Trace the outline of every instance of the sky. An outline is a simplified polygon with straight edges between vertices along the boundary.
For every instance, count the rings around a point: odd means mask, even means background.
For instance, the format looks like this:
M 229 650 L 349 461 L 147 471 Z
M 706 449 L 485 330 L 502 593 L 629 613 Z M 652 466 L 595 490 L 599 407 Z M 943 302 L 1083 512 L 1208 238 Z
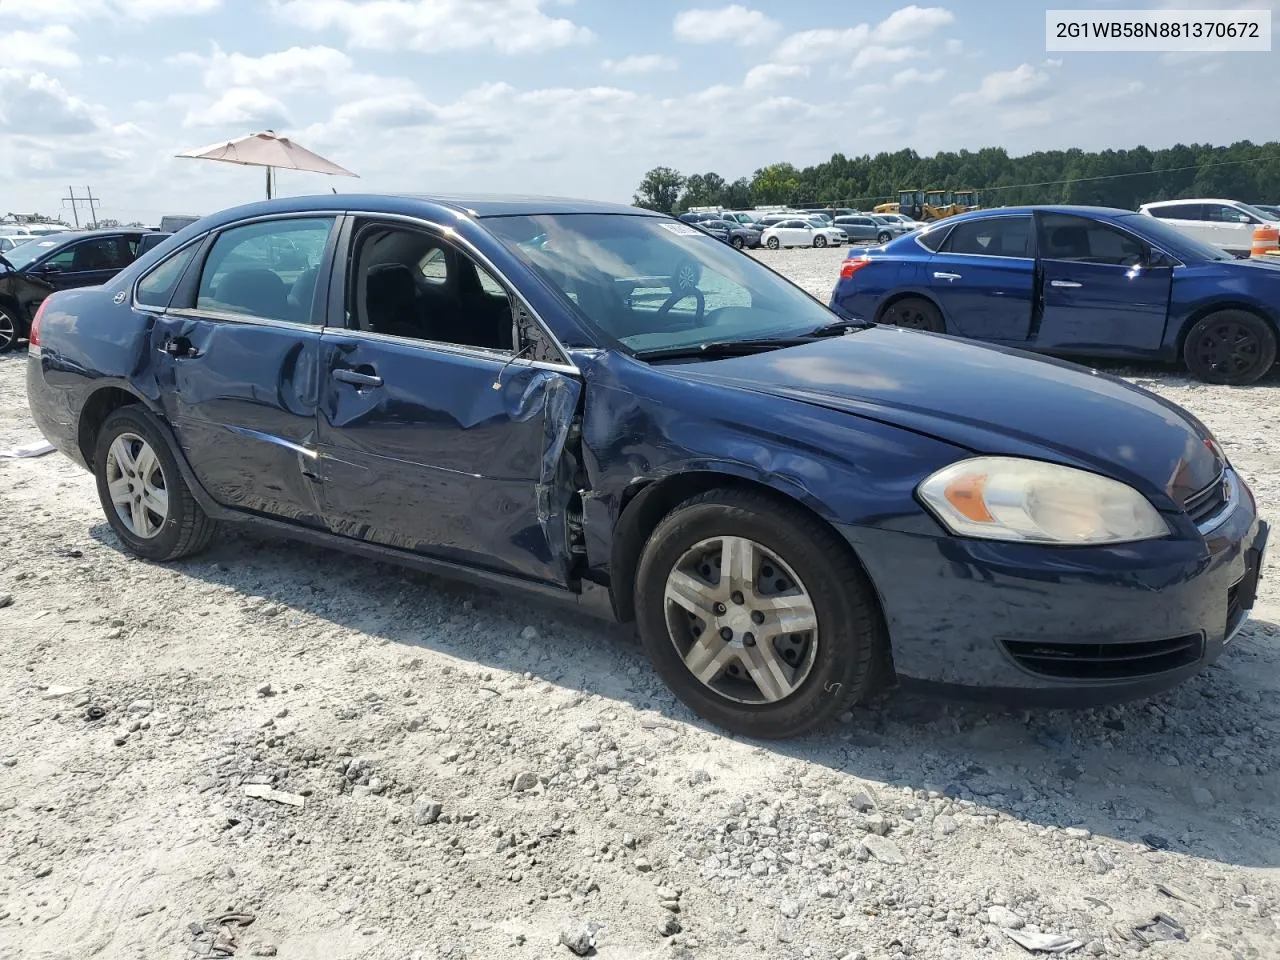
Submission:
M 179 152 L 271 127 L 360 175 L 360 180 L 283 171 L 277 179 L 280 194 L 343 192 L 524 192 L 629 201 L 644 171 L 659 164 L 736 179 L 770 162 L 817 163 L 838 151 L 850 156 L 911 147 L 921 153 L 999 145 L 1016 155 L 1040 149 L 1158 147 L 1180 142 L 1267 141 L 1280 137 L 1275 89 L 1280 43 L 1271 54 L 1045 53 L 1045 6 L 1020 0 L 966 0 L 938 6 L 874 0 L 763 0 L 724 4 L 708 0 L 106 0 L 0 0 L 0 212 L 69 213 L 67 187 L 100 197 L 99 216 L 156 223 L 163 214 L 202 214 L 262 197 L 264 176 L 254 169 L 173 157 Z M 1280 1 L 1092 0 L 1083 7 L 1280 7 Z

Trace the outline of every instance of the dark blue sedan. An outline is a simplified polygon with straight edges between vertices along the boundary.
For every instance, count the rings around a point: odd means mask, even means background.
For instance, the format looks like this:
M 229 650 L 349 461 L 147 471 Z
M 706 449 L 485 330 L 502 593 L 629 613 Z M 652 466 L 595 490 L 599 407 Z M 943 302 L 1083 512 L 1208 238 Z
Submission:
M 695 712 L 753 737 L 794 735 L 898 678 L 1046 704 L 1074 705 L 1148 695 L 1195 673 L 1220 655 L 1253 604 L 1267 532 L 1250 493 L 1202 424 L 1176 406 L 1121 381 L 1062 363 L 911 331 L 843 320 L 774 272 L 686 223 L 627 207 L 547 199 L 424 199 L 345 195 L 270 201 L 221 213 L 193 224 L 102 287 L 57 293 L 43 303 L 32 331 L 27 385 L 33 418 L 53 445 L 94 473 L 104 513 L 122 545 L 143 558 L 169 562 L 199 551 L 222 521 L 570 603 L 607 617 L 634 621 L 660 675 Z
M 1248 384 L 1265 375 L 1275 362 L 1280 321 L 1280 262 L 1241 260 L 1183 234 L 1154 218 L 1118 209 L 1067 206 L 994 209 L 952 217 L 876 249 L 850 251 L 831 297 L 831 307 L 840 314 L 1059 355 L 1184 362 L 1196 379 L 1220 384 Z

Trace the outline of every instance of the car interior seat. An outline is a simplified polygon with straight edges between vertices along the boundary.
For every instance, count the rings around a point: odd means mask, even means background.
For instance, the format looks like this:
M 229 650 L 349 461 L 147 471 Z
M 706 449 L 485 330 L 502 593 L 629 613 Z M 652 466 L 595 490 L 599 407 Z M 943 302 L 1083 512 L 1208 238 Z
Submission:
M 418 290 L 411 269 L 402 263 L 389 263 L 372 267 L 367 272 L 365 286 L 365 303 L 367 323 L 372 331 L 394 335 L 421 338 L 425 336 L 422 313 L 418 301 Z
M 287 297 L 288 292 L 284 283 L 274 271 L 264 268 L 248 268 L 230 272 L 218 280 L 213 296 L 219 303 L 238 308 L 247 313 L 267 318 L 286 320 L 290 318 Z

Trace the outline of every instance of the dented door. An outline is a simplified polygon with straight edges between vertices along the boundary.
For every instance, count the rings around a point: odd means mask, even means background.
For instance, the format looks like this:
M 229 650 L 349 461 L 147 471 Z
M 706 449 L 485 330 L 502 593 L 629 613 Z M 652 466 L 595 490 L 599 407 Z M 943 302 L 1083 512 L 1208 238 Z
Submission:
M 334 532 L 453 561 L 556 583 L 567 583 L 570 554 L 565 514 L 576 492 L 564 453 L 580 395 L 580 382 L 563 372 L 485 352 L 447 348 L 369 334 L 333 331 L 322 335 L 320 415 L 318 429 L 326 518 Z

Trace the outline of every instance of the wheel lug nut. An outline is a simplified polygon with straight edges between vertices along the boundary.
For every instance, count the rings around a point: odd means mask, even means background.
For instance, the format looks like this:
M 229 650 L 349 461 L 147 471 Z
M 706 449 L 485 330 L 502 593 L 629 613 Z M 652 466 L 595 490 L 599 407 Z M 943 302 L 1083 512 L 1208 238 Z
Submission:
M 743 641 L 744 646 L 753 647 L 756 642 L 754 635 L 749 632 L 744 634 Z
M 714 610 L 717 615 L 721 615 L 725 614 L 727 609 L 725 605 L 722 603 L 717 602 L 714 606 Z
M 734 604 L 740 605 L 743 604 L 744 600 L 743 594 L 739 591 L 734 591 L 731 598 Z
M 763 623 L 765 619 L 763 612 L 757 610 L 751 612 L 751 618 L 752 622 L 758 625 Z
M 721 637 L 726 641 L 731 641 L 733 638 L 733 631 L 728 627 L 723 627 L 720 632 Z

